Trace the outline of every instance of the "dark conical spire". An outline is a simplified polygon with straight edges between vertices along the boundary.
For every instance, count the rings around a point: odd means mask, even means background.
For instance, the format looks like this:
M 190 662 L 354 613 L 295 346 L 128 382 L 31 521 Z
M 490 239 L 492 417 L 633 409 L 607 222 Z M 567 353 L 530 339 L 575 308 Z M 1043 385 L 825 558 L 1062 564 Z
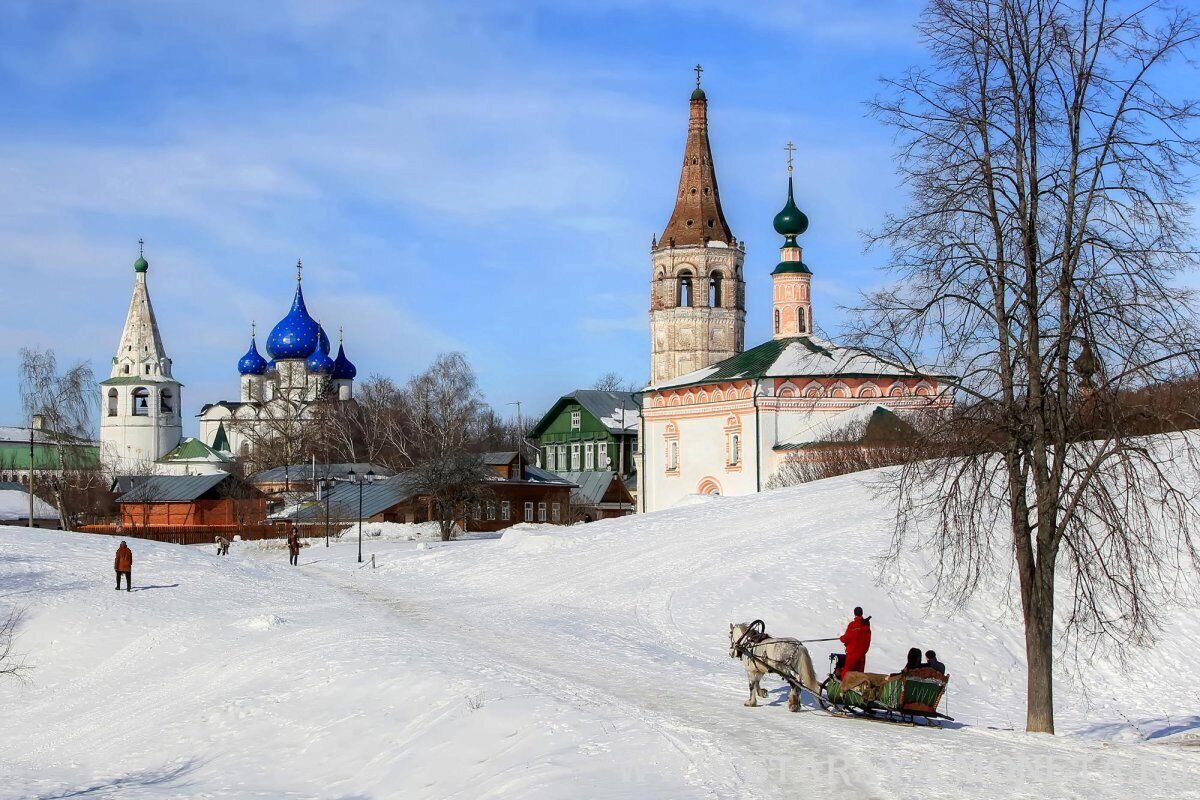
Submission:
M 679 187 L 675 207 L 659 242 L 666 245 L 692 245 L 711 240 L 734 245 L 735 239 L 723 214 L 708 134 L 707 105 L 706 95 L 699 85 L 700 69 L 697 65 L 697 86 L 691 95 L 689 126 Z

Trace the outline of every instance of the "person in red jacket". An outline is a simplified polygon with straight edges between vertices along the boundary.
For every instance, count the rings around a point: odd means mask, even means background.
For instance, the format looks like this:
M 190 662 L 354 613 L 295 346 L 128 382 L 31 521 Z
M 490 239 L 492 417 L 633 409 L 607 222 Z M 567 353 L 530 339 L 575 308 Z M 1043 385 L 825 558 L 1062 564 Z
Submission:
M 119 592 L 122 575 L 124 576 L 126 584 L 127 591 L 131 591 L 131 572 L 133 560 L 132 552 L 124 540 L 121 542 L 115 556 L 114 565 L 117 581 L 116 588 Z
M 864 618 L 862 608 L 857 606 L 854 610 L 854 618 L 848 625 L 845 632 L 840 638 L 846 649 L 845 660 L 840 679 L 844 680 L 847 673 L 854 671 L 865 672 L 865 658 L 871 642 L 870 617 Z

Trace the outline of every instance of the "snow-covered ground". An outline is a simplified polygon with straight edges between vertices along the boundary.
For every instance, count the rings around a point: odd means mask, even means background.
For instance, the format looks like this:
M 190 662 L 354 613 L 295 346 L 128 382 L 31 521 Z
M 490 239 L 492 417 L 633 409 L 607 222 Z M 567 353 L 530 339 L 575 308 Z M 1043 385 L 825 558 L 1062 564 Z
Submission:
M 186 548 L 133 540 L 135 592 L 117 594 L 111 586 L 114 539 L 0 527 L 0 605 L 29 611 L 18 644 L 31 668 L 28 685 L 0 680 L 0 797 L 736 798 L 1200 797 L 1200 716 L 1194 690 L 1200 628 L 1191 609 L 1171 613 L 1161 642 L 1121 667 L 1105 656 L 1060 672 L 1057 689 L 1059 737 L 1023 734 L 1023 647 L 1018 618 L 999 582 L 957 612 L 929 605 L 927 563 L 911 556 L 876 586 L 874 562 L 890 535 L 860 478 L 849 476 L 755 497 L 714 500 L 660 513 L 569 528 L 522 526 L 497 539 L 447 543 L 405 540 L 406 533 L 364 538 L 378 569 L 358 567 L 355 537 L 328 548 L 315 539 L 292 569 L 281 551 L 240 543 L 223 559 L 210 548 Z M 896 670 L 910 645 L 936 649 L 951 673 L 948 711 L 962 723 L 938 731 L 832 718 L 816 710 L 788 713 L 778 681 L 766 706 L 746 709 L 744 671 L 728 657 L 728 622 L 763 617 L 772 633 L 806 638 L 837 635 L 857 603 L 875 618 L 869 669 Z M 832 647 L 816 643 L 813 655 L 820 672 Z

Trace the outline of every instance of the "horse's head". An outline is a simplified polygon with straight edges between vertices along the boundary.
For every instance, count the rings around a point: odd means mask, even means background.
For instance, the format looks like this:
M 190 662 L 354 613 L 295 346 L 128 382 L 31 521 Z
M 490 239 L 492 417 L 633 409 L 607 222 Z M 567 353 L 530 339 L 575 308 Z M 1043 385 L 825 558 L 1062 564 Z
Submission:
M 729 629 L 730 645 L 729 656 L 735 659 L 740 658 L 739 645 L 749 627 L 749 623 L 740 623 L 736 624 L 730 623 Z

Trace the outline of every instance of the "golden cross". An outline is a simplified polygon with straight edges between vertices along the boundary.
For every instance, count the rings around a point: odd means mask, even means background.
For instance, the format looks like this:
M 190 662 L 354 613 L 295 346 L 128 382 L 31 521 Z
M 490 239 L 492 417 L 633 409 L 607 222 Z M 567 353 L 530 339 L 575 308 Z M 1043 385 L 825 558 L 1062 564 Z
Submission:
M 791 177 L 793 170 L 793 154 L 796 149 L 795 145 L 790 140 L 785 147 L 788 154 L 787 157 L 788 173 Z
M 696 85 L 698 89 L 700 86 L 701 78 L 701 74 L 703 70 L 702 66 L 699 63 L 693 68 L 696 73 Z

